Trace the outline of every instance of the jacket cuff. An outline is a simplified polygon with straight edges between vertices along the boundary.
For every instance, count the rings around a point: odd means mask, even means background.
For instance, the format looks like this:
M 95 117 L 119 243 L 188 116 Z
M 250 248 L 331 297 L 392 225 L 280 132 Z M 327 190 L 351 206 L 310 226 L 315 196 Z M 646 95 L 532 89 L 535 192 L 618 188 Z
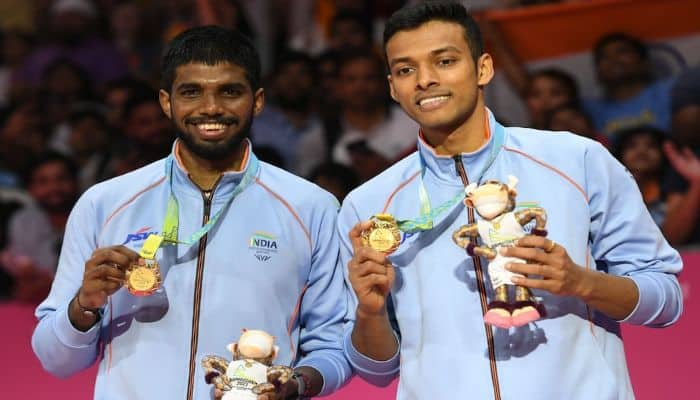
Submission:
M 652 280 L 642 274 L 633 276 L 625 276 L 625 278 L 631 279 L 637 287 L 638 291 L 638 301 L 632 312 L 627 317 L 617 322 L 623 322 L 635 325 L 645 325 L 651 323 L 663 307 L 661 300 L 655 295 L 659 289 L 657 284 Z
M 101 324 L 99 321 L 87 331 L 83 332 L 75 328 L 70 321 L 69 316 L 69 307 L 67 306 L 57 310 L 53 325 L 53 329 L 59 341 L 66 346 L 72 348 L 84 348 L 93 346 L 98 341 L 100 334 Z
M 394 335 L 398 344 L 396 353 L 390 359 L 383 361 L 375 360 L 366 356 L 358 351 L 354 346 L 351 339 L 352 333 L 352 329 L 347 329 L 344 336 L 344 350 L 350 363 L 356 371 L 360 372 L 364 375 L 379 377 L 393 376 L 398 373 L 400 366 L 400 340 L 394 331 Z

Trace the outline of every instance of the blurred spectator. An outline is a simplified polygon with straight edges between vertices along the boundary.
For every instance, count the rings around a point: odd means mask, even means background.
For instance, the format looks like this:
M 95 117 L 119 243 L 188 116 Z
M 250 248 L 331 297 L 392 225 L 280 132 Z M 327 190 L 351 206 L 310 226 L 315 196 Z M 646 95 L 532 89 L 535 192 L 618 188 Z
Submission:
M 159 49 L 157 41 L 151 40 L 146 35 L 146 29 L 144 25 L 144 9 L 135 1 L 123 1 L 113 6 L 110 15 L 110 27 L 112 40 L 121 53 L 132 75 L 149 79 L 157 74 L 157 69 L 159 61 Z
M 114 132 L 119 132 L 123 129 L 124 117 L 124 107 L 129 98 L 134 97 L 154 96 L 154 89 L 148 82 L 130 77 L 124 77 L 107 83 L 103 97 L 103 102 L 107 109 L 106 119 L 109 129 Z
M 382 7 L 388 1 L 348 0 L 294 0 L 287 19 L 288 46 L 295 49 L 307 51 L 313 54 L 318 54 L 328 49 L 341 50 L 347 50 L 346 44 L 351 47 L 367 47 L 372 46 L 372 34 L 375 21 L 375 10 Z M 389 8 L 392 12 L 400 7 L 399 3 Z
M 360 181 L 354 171 L 348 167 L 335 163 L 329 162 L 318 166 L 308 175 L 310 180 L 331 193 L 335 196 L 339 203 L 342 202 L 346 195 L 352 190 L 359 185 Z
M 38 302 L 48 294 L 56 267 L 64 230 L 70 212 L 79 194 L 77 184 L 77 166 L 68 158 L 57 153 L 49 153 L 37 160 L 28 173 L 26 182 L 28 191 L 34 201 L 33 205 L 25 206 L 14 213 L 9 220 L 7 243 L 1 257 L 3 266 L 15 279 L 14 298 L 21 301 Z
M 44 152 L 46 147 L 45 121 L 38 105 L 35 101 L 29 99 L 13 105 L 0 114 L 0 187 L 19 187 L 21 178 L 36 156 Z
M 335 125 L 327 124 L 322 128 L 314 130 L 302 138 L 299 147 L 298 165 L 296 171 L 306 176 L 315 166 L 323 161 L 320 155 L 329 154 L 331 161 L 353 167 L 351 156 L 347 146 L 362 139 L 382 157 L 390 163 L 410 149 L 415 149 L 415 136 L 418 131 L 418 125 L 397 107 L 390 105 L 383 61 L 368 50 L 354 50 L 343 54 L 338 63 L 339 67 L 336 85 L 336 93 L 340 108 Z
M 373 36 L 372 16 L 356 10 L 342 11 L 336 14 L 331 25 L 329 38 L 328 49 L 337 51 L 342 50 L 365 48 L 371 48 L 373 44 L 372 40 Z
M 272 148 L 281 156 L 283 161 L 282 166 L 290 171 L 296 163 L 296 155 L 295 150 L 300 138 L 313 129 L 318 127 L 320 123 L 313 110 L 314 68 L 313 60 L 305 53 L 294 51 L 288 51 L 281 56 L 270 80 L 272 85 L 266 92 L 266 104 L 261 114 L 256 117 L 251 130 L 251 138 L 255 146 L 266 146 Z
M 11 99 L 17 95 L 12 87 L 12 78 L 16 70 L 21 66 L 32 49 L 33 39 L 30 35 L 22 33 L 18 31 L 5 31 L 0 37 L 1 41 L 0 52 L 0 108 L 7 106 Z
M 108 176 L 114 176 L 123 174 L 165 157 L 169 153 L 174 137 L 172 124 L 162 111 L 156 93 L 144 94 L 139 93 L 138 95 L 129 99 L 124 106 L 124 129 L 116 150 L 107 168 Z
M 0 252 L 7 247 L 8 239 L 8 228 L 10 219 L 15 212 L 32 203 L 31 198 L 24 190 L 11 189 L 0 187 Z M 15 279 L 9 271 L 5 269 L 1 255 L 0 258 L 0 300 L 7 300 L 12 298 L 15 283 Z
M 695 244 L 700 244 L 700 66 L 689 70 L 679 76 L 672 90 L 672 135 L 679 145 L 680 149 L 668 142 L 664 147 L 665 152 L 673 168 L 667 180 L 668 206 L 666 222 L 663 227 L 663 231 L 670 243 L 674 245 Z
M 530 117 L 531 123 L 531 127 L 538 129 L 544 129 L 546 124 L 546 116 L 556 108 L 560 107 L 566 104 L 577 104 L 579 101 L 578 85 L 573 77 L 562 70 L 551 68 L 536 71 L 531 74 L 529 82 L 525 92 L 525 101 Z
M 106 178 L 106 167 L 107 167 L 110 138 L 105 116 L 102 108 L 95 105 L 86 105 L 75 110 L 69 117 L 70 131 L 69 141 L 70 155 L 79 168 L 78 185 L 81 192 L 98 182 Z
M 593 126 L 591 118 L 585 112 L 579 104 L 575 104 L 568 103 L 555 108 L 548 112 L 546 122 L 544 129 L 554 131 L 568 131 L 600 142 L 607 147 L 610 145 L 606 137 L 596 132 Z
M 383 156 L 381 148 L 373 148 L 371 144 L 367 141 L 363 139 L 358 140 L 347 144 L 346 148 L 354 171 L 361 182 L 365 182 L 377 175 L 390 166 L 396 160 Z
M 317 57 L 316 62 L 317 83 L 315 86 L 317 89 L 314 96 L 317 100 L 319 111 L 323 113 L 322 108 L 336 108 L 337 100 L 335 84 L 337 80 L 338 60 L 341 54 L 337 51 L 331 50 L 326 50 Z
M 592 116 L 596 130 L 611 138 L 615 132 L 635 126 L 652 126 L 664 131 L 669 131 L 671 127 L 670 91 L 672 84 L 671 77 L 654 82 L 647 46 L 637 38 L 621 33 L 615 33 L 604 36 L 596 43 L 593 51 L 595 67 L 598 79 L 604 90 L 603 98 L 587 100 L 584 104 L 588 112 Z
M 558 68 L 545 68 L 532 72 L 528 71 L 516 56 L 495 24 L 486 19 L 480 19 L 479 24 L 482 33 L 489 46 L 489 51 L 493 54 L 494 62 L 498 64 L 513 88 L 523 101 L 527 109 L 530 122 L 529 126 L 536 129 L 546 129 L 546 119 L 549 113 L 558 107 L 568 104 L 576 104 L 580 102 L 577 81 L 568 73 Z
M 50 6 L 49 13 L 50 43 L 42 46 L 35 50 L 27 59 L 23 67 L 18 71 L 17 78 L 20 82 L 31 87 L 35 87 L 39 84 L 41 75 L 48 65 L 57 59 L 64 58 L 70 60 L 87 72 L 87 77 L 97 84 L 103 84 L 113 79 L 126 75 L 128 70 L 125 60 L 115 46 L 109 42 L 99 38 L 96 34 L 95 24 L 98 16 L 97 9 L 93 2 L 89 0 L 57 0 Z
M 667 133 L 651 127 L 637 127 L 616 133 L 615 147 L 613 153 L 630 172 L 639 186 L 643 199 L 655 223 L 661 227 L 666 216 L 666 196 L 662 189 L 662 180 L 665 174 L 667 162 L 662 149 L 662 145 L 666 139 Z
M 68 118 L 76 104 L 92 100 L 93 96 L 92 85 L 84 71 L 77 65 L 66 59 L 56 59 L 42 72 L 42 83 L 39 94 L 39 98 L 48 126 L 53 128 L 50 140 L 50 147 L 55 150 L 66 154 L 70 152 L 68 144 L 69 129 Z

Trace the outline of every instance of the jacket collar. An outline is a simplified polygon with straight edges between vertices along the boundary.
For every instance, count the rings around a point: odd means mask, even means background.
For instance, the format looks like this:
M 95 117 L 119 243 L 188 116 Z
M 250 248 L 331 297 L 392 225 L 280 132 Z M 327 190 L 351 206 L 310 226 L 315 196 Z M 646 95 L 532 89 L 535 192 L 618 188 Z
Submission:
M 452 185 L 463 185 L 456 168 L 456 162 L 460 160 L 463 164 L 468 178 L 470 182 L 477 181 L 480 177 L 478 176 L 487 164 L 491 155 L 494 144 L 495 133 L 498 123 L 491 112 L 487 108 L 488 134 L 488 141 L 480 148 L 473 152 L 467 153 L 463 153 L 454 156 L 438 155 L 430 144 L 420 134 L 418 140 L 418 150 L 423 174 L 428 174 L 433 176 L 444 183 Z

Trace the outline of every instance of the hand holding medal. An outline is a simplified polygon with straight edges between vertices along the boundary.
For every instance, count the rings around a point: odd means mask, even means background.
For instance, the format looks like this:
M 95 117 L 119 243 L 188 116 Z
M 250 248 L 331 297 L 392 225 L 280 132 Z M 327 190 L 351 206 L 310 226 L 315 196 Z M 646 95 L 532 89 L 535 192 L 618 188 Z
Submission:
M 362 232 L 362 241 L 363 245 L 384 253 L 389 254 L 397 249 L 401 240 L 401 233 L 397 222 L 391 214 L 377 214 L 370 219 L 372 226 L 368 229 Z
M 148 296 L 157 290 L 161 285 L 161 277 L 159 265 L 155 259 L 155 253 L 163 241 L 163 237 L 151 234 L 145 241 L 139 254 L 141 257 L 126 269 L 124 284 L 129 292 L 136 296 Z
M 123 286 L 125 279 L 125 271 L 128 266 L 138 261 L 139 255 L 135 252 L 123 246 L 110 246 L 96 249 L 86 263 L 82 283 L 70 306 L 70 319 L 74 326 L 81 330 L 86 330 L 98 320 L 100 310 L 107 302 L 107 298 Z
M 349 235 L 353 249 L 353 256 L 348 265 L 349 273 L 349 279 L 357 297 L 358 303 L 358 311 L 366 315 L 380 315 L 386 311 L 386 300 L 394 281 L 395 273 L 393 267 L 387 258 L 388 254 L 396 250 L 400 242 L 400 232 L 395 219 L 390 214 L 378 214 L 368 221 L 360 223 L 354 226 Z

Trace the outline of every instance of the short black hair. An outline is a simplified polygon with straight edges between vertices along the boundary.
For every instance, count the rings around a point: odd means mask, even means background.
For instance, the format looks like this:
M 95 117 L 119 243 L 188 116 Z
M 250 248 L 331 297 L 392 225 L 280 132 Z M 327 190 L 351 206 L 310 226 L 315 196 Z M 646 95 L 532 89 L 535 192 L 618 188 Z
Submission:
M 572 111 L 582 116 L 582 117 L 591 128 L 595 127 L 594 126 L 591 116 L 588 114 L 579 101 L 571 101 L 554 108 L 546 113 L 545 118 L 545 125 L 546 129 L 551 130 L 552 122 L 556 114 L 563 111 Z
M 71 158 L 61 153 L 54 151 L 46 151 L 33 160 L 27 169 L 23 177 L 25 187 L 29 187 L 34 177 L 35 172 L 44 165 L 56 162 L 63 164 L 71 179 L 77 182 L 79 175 L 79 168 L 76 162 Z
M 624 42 L 632 47 L 635 52 L 637 53 L 641 60 L 645 61 L 649 59 L 648 48 L 644 42 L 637 38 L 622 32 L 613 32 L 602 37 L 595 43 L 593 51 L 594 59 L 596 65 L 602 57 L 603 49 L 610 44 L 616 42 Z
M 339 182 L 346 193 L 359 186 L 360 181 L 355 171 L 351 168 L 344 165 L 333 162 L 325 162 L 315 167 L 309 175 L 308 179 L 314 183 L 319 177 L 327 177 L 335 179 Z
M 339 52 L 337 56 L 337 67 L 336 71 L 338 75 L 346 66 L 355 61 L 360 60 L 367 60 L 375 64 L 378 73 L 383 78 L 387 72 L 386 64 L 384 61 L 376 52 L 369 48 L 350 48 L 343 51 Z
M 578 103 L 580 101 L 578 84 L 575 78 L 567 72 L 563 70 L 555 68 L 546 68 L 535 71 L 531 75 L 530 82 L 537 78 L 542 77 L 548 78 L 557 81 L 562 84 L 562 85 L 568 93 L 570 102 Z
M 287 49 L 282 52 L 277 60 L 275 64 L 275 73 L 279 73 L 284 67 L 290 64 L 295 64 L 300 63 L 305 64 L 309 71 L 314 75 L 315 69 L 315 64 L 314 60 L 308 53 L 296 50 L 291 49 Z
M 627 128 L 617 131 L 613 135 L 613 142 L 612 153 L 618 160 L 622 161 L 622 154 L 627 148 L 631 140 L 636 137 L 645 135 L 649 135 L 658 146 L 660 148 L 665 141 L 669 139 L 667 133 L 657 128 L 647 125 L 638 126 Z
M 464 30 L 464 35 L 467 42 L 473 59 L 476 62 L 483 53 L 484 49 L 483 41 L 481 32 L 476 22 L 468 12 L 464 6 L 458 3 L 450 1 L 428 1 L 426 2 L 404 7 L 392 14 L 385 26 L 383 37 L 383 47 L 385 55 L 386 53 L 386 46 L 389 40 L 398 32 L 415 29 L 426 23 L 433 21 L 439 21 L 456 23 L 462 26 Z
M 340 10 L 333 18 L 330 28 L 332 33 L 334 33 L 338 23 L 347 22 L 356 24 L 366 36 L 368 42 L 371 42 L 373 37 L 373 27 L 371 22 L 372 20 L 371 16 L 366 12 L 350 10 Z
M 213 66 L 219 63 L 230 63 L 242 67 L 245 71 L 246 77 L 251 87 L 254 91 L 260 88 L 261 63 L 258 52 L 249 38 L 237 31 L 211 25 L 192 28 L 179 34 L 167 44 L 161 63 L 161 89 L 170 92 L 175 76 L 175 71 L 179 66 L 195 62 Z
M 144 104 L 151 103 L 158 105 L 160 108 L 160 104 L 158 99 L 158 95 L 155 91 L 145 92 L 140 91 L 135 93 L 130 94 L 124 104 L 122 112 L 122 118 L 124 121 L 128 121 L 135 109 L 139 107 Z

